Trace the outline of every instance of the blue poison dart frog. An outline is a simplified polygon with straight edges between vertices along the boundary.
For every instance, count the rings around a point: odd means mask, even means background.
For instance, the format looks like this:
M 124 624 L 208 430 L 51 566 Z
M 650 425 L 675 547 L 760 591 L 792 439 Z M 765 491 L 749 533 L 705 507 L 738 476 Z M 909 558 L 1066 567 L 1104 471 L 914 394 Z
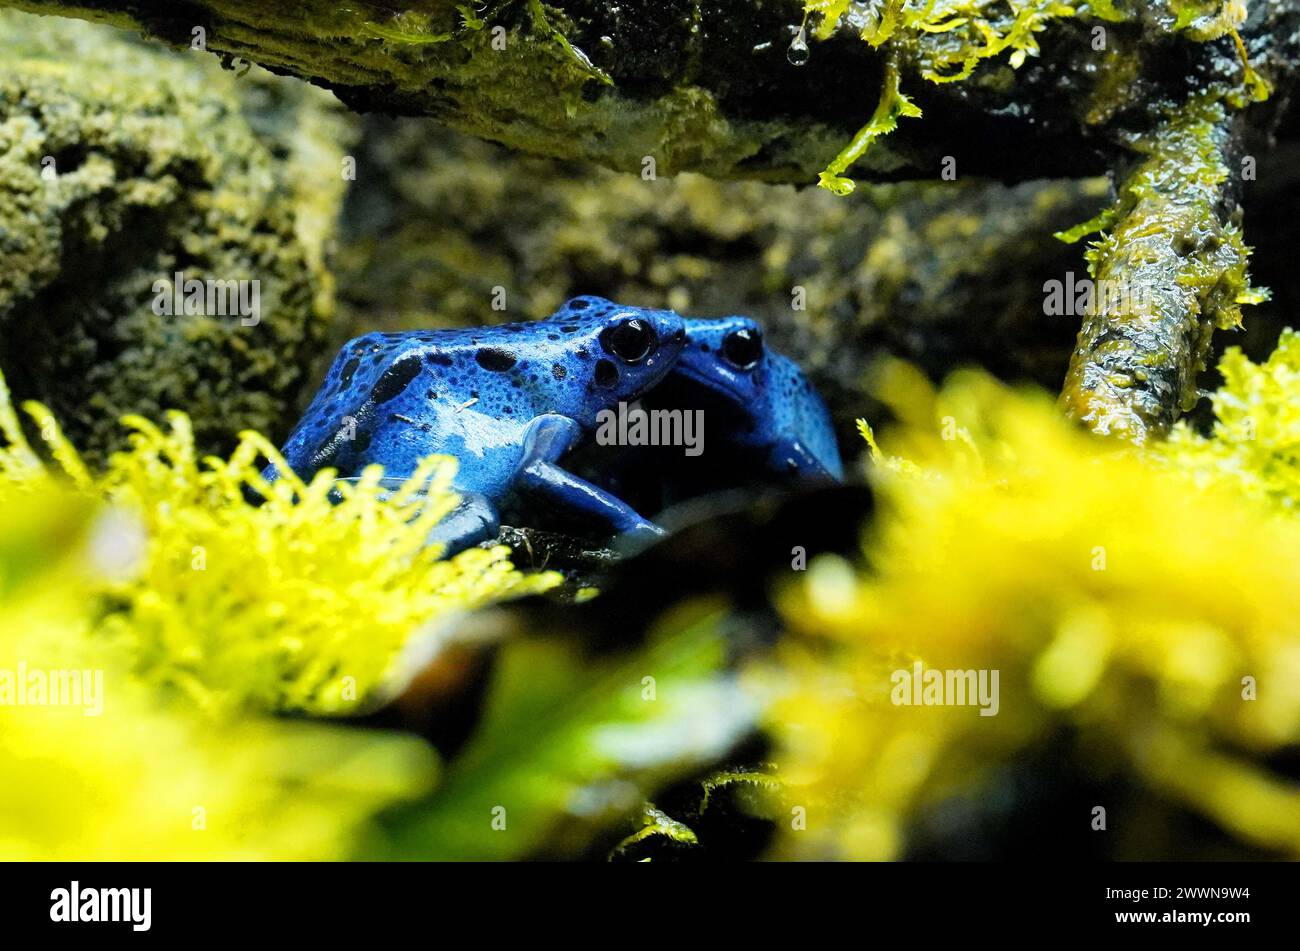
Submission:
M 648 394 L 645 403 L 652 408 L 671 403 L 702 408 L 707 401 L 725 414 L 726 424 L 721 432 L 708 434 L 760 461 L 768 474 L 777 478 L 824 482 L 843 481 L 843 468 L 829 412 L 820 396 L 795 362 L 765 346 L 761 327 L 751 317 L 732 316 L 713 319 L 693 319 L 686 322 L 687 343 L 677 360 L 666 384 Z
M 385 466 L 384 486 L 396 488 L 428 454 L 456 456 L 460 465 L 453 484 L 462 502 L 435 530 L 430 542 L 445 544 L 450 554 L 497 535 L 502 501 L 519 493 L 543 502 L 558 515 L 601 524 L 612 533 L 648 538 L 662 531 L 621 500 L 563 468 L 558 461 L 595 429 L 598 412 L 637 399 L 658 383 L 672 367 L 684 343 L 684 320 L 671 311 L 624 307 L 594 296 L 573 299 L 549 320 L 478 328 L 367 334 L 349 342 L 337 356 L 323 384 L 282 450 L 286 463 L 304 480 L 326 467 L 334 468 L 341 480 L 356 479 L 369 463 Z M 272 482 L 279 474 L 270 466 L 263 476 Z
M 794 362 L 765 346 L 761 327 L 749 317 L 731 317 L 686 320 L 687 342 L 668 377 L 642 398 L 641 407 L 653 414 L 659 411 L 698 413 L 703 449 L 696 459 L 677 445 L 623 447 L 613 452 L 589 445 L 569 461 L 574 469 L 641 511 L 657 512 L 694 498 L 749 487 L 834 484 L 843 480 L 843 469 L 829 413 L 819 394 Z M 668 520 L 682 523 L 676 515 Z

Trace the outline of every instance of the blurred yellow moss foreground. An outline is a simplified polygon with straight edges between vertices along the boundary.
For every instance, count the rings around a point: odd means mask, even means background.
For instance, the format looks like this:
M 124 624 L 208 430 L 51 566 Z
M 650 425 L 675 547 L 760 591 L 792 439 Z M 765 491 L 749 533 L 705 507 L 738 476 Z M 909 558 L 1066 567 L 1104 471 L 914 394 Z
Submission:
M 1150 816 L 1197 814 L 1224 850 L 1300 858 L 1300 335 L 1287 333 L 1267 365 L 1229 353 L 1212 436 L 1179 427 L 1167 443 L 1142 451 L 1101 441 L 1063 423 L 1047 393 L 1013 391 L 976 372 L 954 376 L 938 394 L 911 368 L 891 364 L 878 386 L 901 422 L 880 441 L 864 423 L 880 505 L 858 564 L 822 557 L 778 594 L 790 633 L 772 655 L 732 672 L 715 620 L 704 619 L 611 659 L 588 658 L 572 644 L 516 638 L 505 644 L 477 732 L 444 767 L 423 739 L 324 719 L 373 709 L 401 683 L 412 650 L 456 614 L 555 584 L 554 576 L 517 573 L 502 549 L 469 551 L 444 562 L 422 542 L 449 502 L 447 460 L 431 459 L 416 479 L 433 479 L 432 501 L 417 518 L 409 494 L 386 500 L 365 480 L 333 506 L 325 482 L 260 484 L 254 462 L 273 448 L 249 433 L 229 460 L 196 459 L 185 416 L 172 413 L 164 430 L 135 417 L 133 446 L 92 476 L 42 407 L 26 405 L 52 466 L 31 448 L 0 384 L 0 858 L 500 858 L 575 856 L 666 787 L 717 768 L 760 715 L 774 735 L 783 809 L 773 857 L 895 858 L 904 855 L 939 806 L 986 795 L 996 777 L 1052 750 L 1051 766 L 1085 777 L 1088 801 L 1058 803 L 1034 831 L 1046 853 L 1158 858 L 1170 852 L 1170 827 L 1153 833 Z M 998 693 L 981 704 L 902 679 L 959 670 Z M 488 823 L 508 803 L 509 835 Z M 654 671 L 658 700 L 645 701 L 646 671 Z M 268 497 L 260 507 L 244 499 L 245 483 Z
M 783 594 L 783 610 L 797 635 L 784 645 L 779 671 L 766 677 L 784 690 L 771 713 L 791 802 L 807 816 L 782 838 L 777 854 L 878 859 L 901 855 L 910 821 L 951 793 L 978 794 L 982 778 L 1053 734 L 1073 736 L 1073 754 L 1091 777 L 1117 777 L 1208 818 L 1233 840 L 1300 858 L 1300 786 L 1293 773 L 1300 723 L 1300 336 L 1288 331 L 1270 362 L 1258 367 L 1231 351 L 1223 363 L 1226 385 L 1213 399 L 1219 422 L 1211 439 L 1181 427 L 1170 441 L 1145 453 L 1106 444 L 1063 423 L 1045 393 L 1013 392 L 979 374 L 958 374 L 937 395 L 914 371 L 894 364 L 882 374 L 882 390 L 902 422 L 878 447 L 866 425 L 882 510 L 867 536 L 864 565 L 823 558 Z M 921 669 L 999 672 L 997 714 L 982 716 L 976 706 L 898 704 L 899 671 L 912 672 Z M 1142 857 L 1155 857 L 1134 812 L 1100 800 L 1063 819 L 1069 828 L 1039 829 L 1048 853 L 1064 834 L 1118 836 Z M 1108 809 L 1106 832 L 1095 831 L 1094 805 Z M 1279 772 L 1286 753 L 1291 757 L 1291 776 Z
M 132 449 L 113 458 L 105 475 L 92 478 L 42 406 L 26 404 L 66 479 L 54 476 L 27 443 L 0 378 L 0 510 L 5 514 L 0 546 L 0 858 L 332 858 L 349 856 L 368 819 L 382 807 L 427 792 L 434 778 L 434 752 L 416 738 L 266 717 L 274 712 L 352 713 L 374 705 L 400 676 L 402 653 L 416 633 L 441 617 L 554 584 L 550 575 L 523 576 L 509 564 L 505 549 L 472 550 L 446 562 L 423 545 L 428 529 L 450 505 L 447 460 L 430 460 L 416 479 L 434 479 L 430 506 L 413 522 L 410 498 L 381 501 L 372 482 L 362 481 L 339 506 L 328 503 L 326 482 L 262 484 L 268 501 L 257 507 L 243 499 L 242 483 L 257 484 L 256 455 L 275 450 L 248 433 L 230 460 L 196 460 L 187 417 L 171 413 L 168 432 L 136 417 Z

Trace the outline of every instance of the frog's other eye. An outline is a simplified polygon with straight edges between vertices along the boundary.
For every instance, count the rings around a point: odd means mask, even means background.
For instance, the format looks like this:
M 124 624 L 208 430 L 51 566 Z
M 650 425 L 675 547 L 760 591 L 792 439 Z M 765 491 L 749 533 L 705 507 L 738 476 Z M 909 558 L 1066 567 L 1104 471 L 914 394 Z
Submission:
M 725 360 L 741 370 L 749 370 L 758 364 L 763 355 L 763 340 L 759 331 L 746 328 L 734 331 L 724 338 L 721 351 Z
M 605 349 L 629 364 L 635 364 L 646 358 L 653 348 L 657 340 L 655 332 L 649 323 L 639 318 L 631 318 L 620 323 L 602 333 L 602 343 Z

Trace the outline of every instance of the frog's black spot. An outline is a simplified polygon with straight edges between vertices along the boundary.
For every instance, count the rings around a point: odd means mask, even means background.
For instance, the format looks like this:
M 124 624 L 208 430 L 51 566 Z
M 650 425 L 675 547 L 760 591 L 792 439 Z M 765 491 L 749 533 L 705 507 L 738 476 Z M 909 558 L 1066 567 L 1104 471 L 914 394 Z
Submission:
M 548 334 L 547 337 L 548 340 L 555 341 L 561 339 L 560 335 L 556 334 Z
M 557 363 L 552 366 L 552 375 L 557 380 L 564 380 L 567 376 L 567 369 L 561 364 Z
M 559 328 L 561 332 L 567 334 L 571 334 L 576 332 L 580 329 L 576 326 L 572 325 L 564 325 Z
M 573 300 L 570 304 L 570 309 L 575 310 L 583 310 L 590 306 L 590 301 L 580 298 Z
M 522 388 L 522 380 L 516 378 L 511 381 L 514 388 Z
M 589 353 L 585 348 L 581 348 L 575 351 L 577 357 L 584 360 L 589 358 Z
M 370 401 L 375 407 L 397 397 L 414 379 L 420 370 L 418 358 L 409 357 L 398 360 L 382 375 L 372 391 Z
M 426 393 L 426 398 L 432 401 L 437 399 L 437 395 L 435 391 L 430 389 Z
M 594 377 L 597 384 L 603 387 L 613 387 L 618 381 L 619 375 L 616 367 L 612 361 L 605 359 L 601 359 L 596 363 Z
M 503 407 L 503 413 L 507 415 L 512 415 L 513 411 L 511 406 L 508 405 Z
M 475 399 L 479 399 L 479 392 L 476 390 L 471 390 L 470 393 L 471 398 Z
M 359 361 L 355 356 L 344 365 L 341 375 L 341 385 L 345 387 L 349 385 L 359 365 Z
M 484 348 L 476 351 L 475 358 L 479 365 L 492 372 L 504 372 L 514 366 L 517 361 L 516 356 L 508 351 L 496 348 Z
M 503 329 L 511 333 L 520 333 L 524 328 L 520 324 L 506 324 Z
M 422 432 L 426 433 L 430 432 L 432 428 L 430 424 L 426 423 L 419 424 L 419 428 Z
M 707 353 L 711 351 L 709 345 L 705 343 L 701 343 L 700 346 L 701 351 Z
M 399 395 L 419 373 L 420 361 L 416 355 L 410 354 L 393 363 L 379 379 L 364 402 L 357 410 L 354 417 L 355 422 L 337 429 L 330 438 L 313 453 L 307 467 L 308 471 L 315 471 L 327 465 L 333 465 L 341 453 L 355 457 L 363 453 L 369 447 L 371 439 L 370 425 L 374 418 L 376 408 Z M 357 425 L 357 432 L 354 439 L 351 430 L 352 425 Z
M 445 354 L 437 353 L 428 353 L 426 357 L 427 362 L 434 365 L 445 366 L 452 366 L 454 362 L 451 357 Z

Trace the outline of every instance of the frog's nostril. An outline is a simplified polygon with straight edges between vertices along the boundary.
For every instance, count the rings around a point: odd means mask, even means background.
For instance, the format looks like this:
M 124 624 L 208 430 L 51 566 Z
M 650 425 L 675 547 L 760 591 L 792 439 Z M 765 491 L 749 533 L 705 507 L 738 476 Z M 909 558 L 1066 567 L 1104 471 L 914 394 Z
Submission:
M 673 336 L 673 340 L 677 342 L 681 342 L 684 338 L 684 329 L 679 328 Z
M 595 380 L 598 385 L 608 388 L 617 384 L 619 377 L 618 371 L 612 361 L 603 359 L 598 361 L 595 367 Z

